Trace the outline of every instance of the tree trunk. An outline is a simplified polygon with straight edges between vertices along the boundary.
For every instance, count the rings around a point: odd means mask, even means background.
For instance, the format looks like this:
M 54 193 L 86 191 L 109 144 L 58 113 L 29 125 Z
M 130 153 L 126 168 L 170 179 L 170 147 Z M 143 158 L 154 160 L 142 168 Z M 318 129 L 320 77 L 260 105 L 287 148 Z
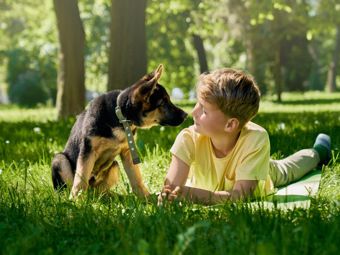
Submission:
M 260 88 L 261 94 L 263 95 L 267 93 L 267 87 L 265 79 L 265 68 L 264 63 L 266 63 L 265 55 L 262 51 L 262 49 L 259 53 L 260 48 L 258 47 L 259 43 L 256 37 L 250 32 L 248 33 L 248 37 L 246 40 L 246 57 L 247 55 L 246 64 L 246 68 L 255 79 L 259 88 Z
M 281 47 L 279 47 L 275 54 L 274 61 L 273 74 L 274 78 L 275 86 L 277 97 L 277 102 L 282 102 L 282 95 L 283 85 L 284 69 L 282 63 Z
M 110 40 L 109 65 L 108 90 L 121 89 L 128 87 L 134 83 L 146 73 L 147 66 L 146 49 L 145 20 L 146 0 L 112 0 L 111 13 L 111 31 Z
M 208 67 L 207 59 L 202 38 L 198 35 L 197 34 L 193 34 L 192 39 L 193 37 L 193 43 L 196 50 L 199 62 L 200 68 L 200 73 L 203 73 L 209 70 Z
M 77 0 L 54 0 L 54 7 L 56 15 L 60 45 L 59 64 L 57 101 L 58 119 L 64 118 L 78 114 L 84 109 L 85 99 L 85 91 L 84 46 L 85 36 L 82 23 L 80 17 Z
M 336 35 L 335 48 L 333 54 L 333 58 L 331 63 L 329 67 L 327 79 L 327 89 L 329 92 L 333 92 L 336 91 L 336 84 L 337 68 L 340 56 L 340 24 L 338 24 L 336 28 Z
M 273 72 L 272 72 L 275 85 L 275 88 L 278 102 L 282 102 L 282 96 L 284 81 L 285 74 L 284 70 L 285 57 L 284 46 L 285 42 L 283 37 L 280 35 L 272 39 L 272 44 L 271 42 L 272 48 L 269 50 L 273 51 Z M 282 22 L 285 18 L 282 12 L 278 10 L 274 10 L 274 17 L 275 17 L 272 29 L 272 32 L 276 33 L 279 31 L 281 31 L 283 27 Z

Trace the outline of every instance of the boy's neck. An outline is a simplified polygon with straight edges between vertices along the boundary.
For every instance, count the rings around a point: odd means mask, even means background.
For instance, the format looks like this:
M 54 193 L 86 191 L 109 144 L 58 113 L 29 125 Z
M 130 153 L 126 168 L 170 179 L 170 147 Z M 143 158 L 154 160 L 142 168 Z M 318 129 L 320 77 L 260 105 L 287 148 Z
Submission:
M 222 137 L 210 137 L 210 138 L 215 155 L 218 158 L 222 158 L 227 156 L 232 150 L 235 146 L 239 137 L 241 130 L 237 130 L 237 131 L 232 133 L 228 133 Z

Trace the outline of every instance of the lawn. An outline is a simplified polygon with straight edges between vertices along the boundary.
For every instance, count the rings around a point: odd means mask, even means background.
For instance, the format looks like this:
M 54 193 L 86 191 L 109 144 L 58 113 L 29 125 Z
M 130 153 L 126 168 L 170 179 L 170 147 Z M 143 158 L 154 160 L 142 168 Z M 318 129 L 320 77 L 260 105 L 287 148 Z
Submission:
M 259 114 L 254 121 L 267 129 L 270 137 L 272 158 L 285 157 L 299 149 L 311 147 L 317 134 L 321 132 L 329 134 L 332 138 L 332 159 L 329 165 L 324 167 L 318 196 L 312 199 L 310 208 L 293 210 L 267 209 L 260 206 L 255 208 L 245 203 L 228 203 L 216 206 L 204 206 L 177 202 L 158 207 L 154 196 L 148 201 L 137 199 L 132 193 L 125 174 L 121 172 L 121 183 L 106 196 L 101 196 L 92 191 L 83 194 L 77 202 L 69 201 L 67 192 L 59 194 L 53 191 L 50 173 L 50 164 L 54 153 L 63 149 L 74 120 L 55 122 L 56 110 L 49 108 L 23 109 L 13 106 L 0 106 L 0 254 L 338 254 L 340 247 L 339 241 L 340 231 L 340 93 L 329 94 L 313 92 L 302 94 L 283 94 L 284 103 L 275 103 L 269 98 L 265 99 L 261 105 Z M 193 119 L 189 118 L 178 128 L 158 127 L 138 132 L 137 144 L 143 161 L 141 165 L 144 179 L 151 192 L 155 193 L 160 190 L 170 159 L 169 148 L 180 129 L 191 124 Z M 180 106 L 189 111 L 193 102 L 181 102 Z

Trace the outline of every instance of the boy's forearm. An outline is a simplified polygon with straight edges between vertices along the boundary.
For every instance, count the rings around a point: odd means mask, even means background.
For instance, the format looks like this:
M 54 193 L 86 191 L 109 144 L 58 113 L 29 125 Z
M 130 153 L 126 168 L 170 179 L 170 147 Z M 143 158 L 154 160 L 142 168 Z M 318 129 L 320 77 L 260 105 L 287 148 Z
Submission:
M 185 186 L 182 186 L 180 190 L 179 197 L 193 202 L 206 204 L 209 205 L 215 204 L 222 203 L 230 199 L 230 193 L 226 191 L 220 192 L 214 192 L 207 190 Z
M 168 200 L 172 201 L 177 198 L 184 199 L 197 203 L 201 203 L 209 205 L 215 204 L 222 203 L 226 201 L 236 201 L 240 200 L 249 199 L 253 197 L 253 192 L 257 185 L 258 181 L 254 180 L 246 181 L 238 181 L 234 186 L 233 190 L 229 191 L 216 191 L 214 192 L 207 190 L 185 186 L 178 185 L 172 183 L 168 180 L 166 180 L 160 198 L 161 201 L 166 196 Z

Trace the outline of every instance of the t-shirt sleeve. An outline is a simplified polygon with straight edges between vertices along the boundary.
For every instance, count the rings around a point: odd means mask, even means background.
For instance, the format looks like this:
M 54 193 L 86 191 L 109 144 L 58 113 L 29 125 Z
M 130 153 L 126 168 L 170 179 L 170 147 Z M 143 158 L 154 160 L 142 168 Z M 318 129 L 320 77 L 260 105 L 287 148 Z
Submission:
M 257 135 L 256 139 L 248 139 L 251 141 L 247 145 L 241 160 L 240 159 L 240 164 L 236 170 L 236 174 L 235 181 L 242 180 L 266 180 L 268 176 L 269 172 L 270 148 L 269 135 L 265 132 Z
M 180 159 L 189 166 L 190 166 L 194 159 L 195 155 L 194 140 L 193 134 L 188 127 L 187 129 L 184 129 L 178 134 L 172 147 L 170 150 L 171 153 Z

